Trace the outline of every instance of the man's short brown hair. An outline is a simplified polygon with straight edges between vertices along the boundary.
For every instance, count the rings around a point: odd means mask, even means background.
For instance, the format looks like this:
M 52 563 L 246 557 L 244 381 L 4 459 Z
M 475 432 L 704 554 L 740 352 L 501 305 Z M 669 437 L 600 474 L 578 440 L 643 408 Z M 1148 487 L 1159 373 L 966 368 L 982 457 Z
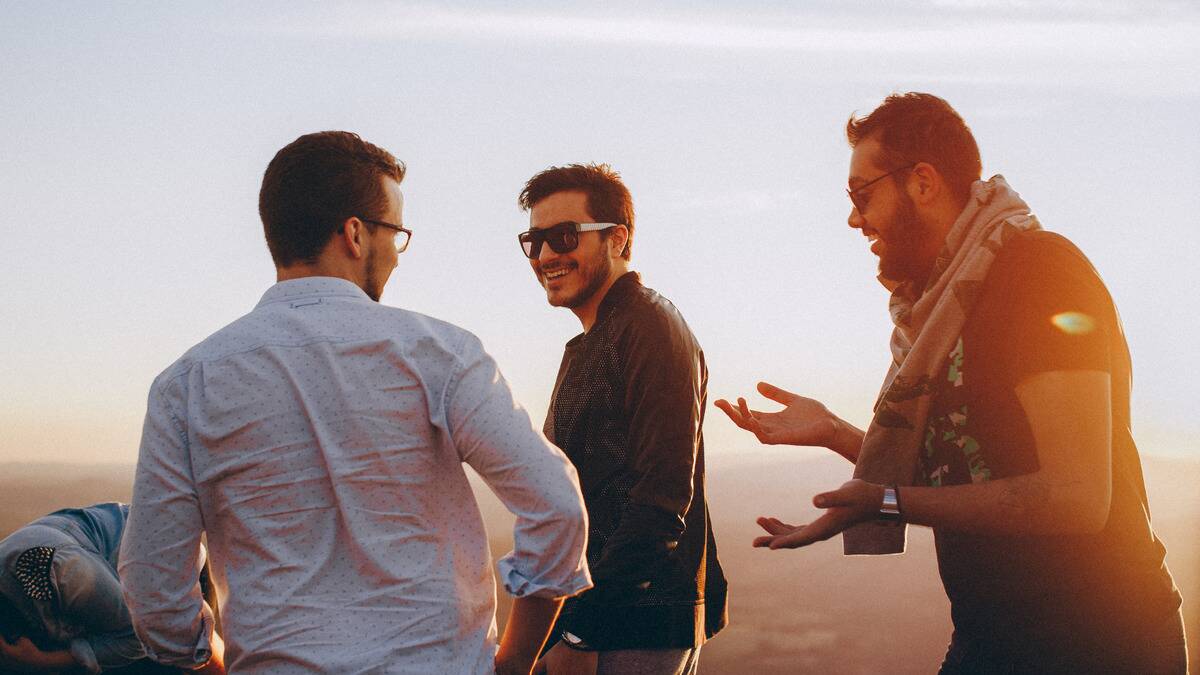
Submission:
M 259 196 L 259 211 L 269 249 L 276 266 L 284 267 L 300 262 L 312 264 L 345 220 L 351 217 L 382 218 L 387 205 L 387 194 L 380 182 L 383 176 L 399 183 L 405 175 L 405 166 L 387 151 L 361 139 L 357 134 L 343 131 L 323 131 L 302 136 L 278 151 L 266 169 Z
M 925 162 L 935 167 L 945 180 L 956 199 L 964 206 L 969 198 L 971 184 L 981 178 L 982 167 L 978 147 L 970 130 L 962 118 L 945 100 L 927 93 L 911 92 L 889 95 L 881 105 L 865 117 L 857 118 L 852 114 L 846 126 L 846 136 L 851 147 L 868 138 L 876 138 L 882 147 L 882 168 L 890 171 L 912 163 Z
M 587 194 L 587 209 L 596 222 L 607 222 L 625 225 L 628 231 L 628 239 L 621 256 L 626 260 L 630 259 L 634 228 L 634 209 L 630 192 L 624 184 L 619 174 L 608 165 L 591 163 L 552 167 L 537 174 L 528 180 L 518 198 L 519 205 L 527 212 L 544 199 L 559 192 L 576 191 Z M 601 236 L 606 238 L 609 231 L 602 231 Z

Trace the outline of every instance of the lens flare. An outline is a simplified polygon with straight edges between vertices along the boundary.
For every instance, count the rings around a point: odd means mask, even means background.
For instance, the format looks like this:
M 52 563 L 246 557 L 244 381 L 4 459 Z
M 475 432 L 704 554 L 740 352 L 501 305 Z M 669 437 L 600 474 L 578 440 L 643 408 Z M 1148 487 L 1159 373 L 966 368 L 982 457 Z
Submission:
M 1051 317 L 1051 321 L 1057 328 L 1065 333 L 1072 335 L 1084 335 L 1093 331 L 1096 326 L 1095 320 L 1090 316 L 1086 314 L 1072 311 L 1060 313 Z

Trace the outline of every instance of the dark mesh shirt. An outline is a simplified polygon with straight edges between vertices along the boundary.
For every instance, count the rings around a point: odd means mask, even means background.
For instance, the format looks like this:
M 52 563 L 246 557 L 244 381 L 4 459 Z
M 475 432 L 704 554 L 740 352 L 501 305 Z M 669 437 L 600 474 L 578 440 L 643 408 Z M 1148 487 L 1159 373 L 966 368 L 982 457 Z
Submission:
M 702 351 L 674 304 L 642 285 L 636 272 L 619 277 L 604 297 L 591 330 L 567 343 L 544 428 L 546 436 L 564 450 L 578 471 L 590 524 L 587 557 L 595 587 L 565 604 L 557 629 L 570 631 L 596 650 L 694 647 L 726 625 L 726 583 L 717 555 L 704 492 L 704 448 L 702 427 L 706 404 L 707 371 Z

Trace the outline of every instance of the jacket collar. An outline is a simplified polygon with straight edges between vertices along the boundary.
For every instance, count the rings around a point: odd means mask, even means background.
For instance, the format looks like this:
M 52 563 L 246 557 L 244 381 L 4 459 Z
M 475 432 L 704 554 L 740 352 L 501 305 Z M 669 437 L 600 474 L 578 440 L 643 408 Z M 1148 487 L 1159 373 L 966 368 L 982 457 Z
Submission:
M 641 287 L 641 282 L 639 273 L 635 271 L 629 271 L 617 279 L 607 291 L 598 308 L 596 319 L 592 326 L 593 330 L 604 321 L 609 314 L 618 306 L 626 302 L 628 298 L 636 294 Z

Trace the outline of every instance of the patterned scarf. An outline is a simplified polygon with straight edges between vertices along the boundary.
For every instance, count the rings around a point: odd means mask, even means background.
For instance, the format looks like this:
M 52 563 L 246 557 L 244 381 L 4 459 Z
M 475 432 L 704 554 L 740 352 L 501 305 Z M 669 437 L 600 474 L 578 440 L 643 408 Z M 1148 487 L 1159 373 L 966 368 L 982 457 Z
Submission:
M 854 477 L 882 485 L 914 485 L 915 481 L 937 374 L 955 346 L 998 251 L 1014 235 L 1022 231 L 1040 229 L 1038 222 L 1026 204 L 999 174 L 988 181 L 975 181 L 967 205 L 951 228 L 923 292 L 917 294 L 911 283 L 896 283 L 879 279 L 892 293 L 888 307 L 895 325 L 890 344 L 893 360 L 883 384 L 855 466 Z M 846 530 L 842 536 L 845 555 L 874 555 L 904 552 L 906 528 L 886 523 L 867 522 Z

